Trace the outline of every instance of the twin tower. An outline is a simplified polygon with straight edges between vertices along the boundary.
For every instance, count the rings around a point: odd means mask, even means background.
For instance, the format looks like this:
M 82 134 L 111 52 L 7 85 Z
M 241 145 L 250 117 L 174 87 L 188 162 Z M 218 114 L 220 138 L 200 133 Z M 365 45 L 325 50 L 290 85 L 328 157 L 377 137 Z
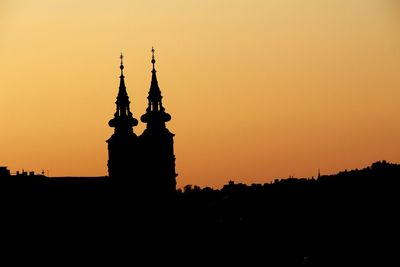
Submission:
M 139 136 L 134 133 L 133 127 L 138 125 L 138 120 L 134 118 L 130 108 L 130 103 L 125 84 L 123 70 L 124 70 L 122 53 L 120 66 L 121 72 L 119 89 L 116 102 L 116 111 L 113 118 L 109 121 L 109 126 L 114 128 L 114 134 L 107 140 L 109 153 L 108 168 L 109 177 L 115 182 L 123 187 L 128 187 L 140 194 L 150 191 L 157 194 L 173 194 L 176 189 L 176 184 L 175 159 L 173 145 L 173 139 L 174 135 L 166 128 L 166 122 L 171 121 L 171 116 L 165 112 L 162 102 L 162 95 L 158 84 L 155 67 L 154 47 L 152 50 L 152 74 L 151 83 L 148 96 L 148 106 L 145 113 L 141 117 L 141 121 L 147 124 L 146 128 L 143 133 Z

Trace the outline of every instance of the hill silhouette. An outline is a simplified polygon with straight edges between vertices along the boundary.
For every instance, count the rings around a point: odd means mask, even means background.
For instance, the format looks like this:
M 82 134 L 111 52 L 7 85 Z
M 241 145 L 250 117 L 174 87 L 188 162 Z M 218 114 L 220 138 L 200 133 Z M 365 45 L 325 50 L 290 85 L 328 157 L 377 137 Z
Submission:
M 140 191 L 131 189 L 129 184 L 114 183 L 112 179 L 105 177 L 86 179 L 54 179 L 39 175 L 10 176 L 4 174 L 0 180 L 0 199 L 2 214 L 2 243 L 1 258 L 15 263 L 86 264 L 110 264 L 114 265 L 139 264 L 143 266 L 161 265 L 184 266 L 327 266 L 372 264 L 378 266 L 399 265 L 396 243 L 399 239 L 399 205 L 400 165 L 380 161 L 360 170 L 343 171 L 333 175 L 324 175 L 317 178 L 292 178 L 277 180 L 270 183 L 249 185 L 231 182 L 219 189 L 187 186 L 172 196 L 152 194 L 152 188 Z

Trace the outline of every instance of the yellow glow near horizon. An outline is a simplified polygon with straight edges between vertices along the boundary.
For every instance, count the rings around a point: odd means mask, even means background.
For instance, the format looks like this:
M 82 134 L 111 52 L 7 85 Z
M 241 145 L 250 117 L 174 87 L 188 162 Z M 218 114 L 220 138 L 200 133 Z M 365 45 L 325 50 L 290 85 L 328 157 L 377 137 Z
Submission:
M 124 51 L 126 83 L 134 115 L 137 119 L 144 113 L 150 80 L 151 60 L 150 47 L 155 46 L 159 82 L 167 112 L 173 116 L 168 128 L 175 133 L 175 150 L 178 187 L 188 184 L 219 187 L 230 179 L 243 183 L 267 182 L 275 178 L 315 176 L 319 167 L 323 173 L 332 173 L 345 169 L 362 167 L 378 160 L 400 162 L 400 131 L 398 102 L 400 98 L 400 6 L 396 0 L 349 0 L 327 1 L 314 0 L 194 1 L 173 0 L 167 1 L 138 1 L 16 0 L 0 2 L 0 118 L 2 123 L 0 165 L 7 165 L 12 170 L 49 170 L 50 176 L 98 176 L 107 174 L 107 149 L 105 141 L 112 133 L 106 122 L 113 116 L 119 73 L 119 52 Z M 139 134 L 145 129 L 141 123 L 134 131 Z

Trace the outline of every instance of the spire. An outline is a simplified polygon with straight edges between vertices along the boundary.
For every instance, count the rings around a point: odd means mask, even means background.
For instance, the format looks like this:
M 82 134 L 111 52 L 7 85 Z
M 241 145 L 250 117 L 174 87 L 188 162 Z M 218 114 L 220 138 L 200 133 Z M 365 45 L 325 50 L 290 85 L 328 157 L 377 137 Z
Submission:
M 151 59 L 152 67 L 152 75 L 148 98 L 148 106 L 146 110 L 146 114 L 141 117 L 141 121 L 151 124 L 164 125 L 165 128 L 165 122 L 169 121 L 172 117 L 167 113 L 165 113 L 165 109 L 162 104 L 162 98 L 161 91 L 159 87 L 157 78 L 156 74 L 155 63 L 156 63 L 155 56 L 155 50 L 153 46 L 151 50 L 152 54 L 152 61 Z
M 121 70 L 120 79 L 119 91 L 118 93 L 117 100 L 116 104 L 125 104 L 129 105 L 130 102 L 127 93 L 125 84 L 124 79 L 125 78 L 123 74 L 124 67 L 123 62 L 123 55 L 121 51 L 120 60 L 121 60 L 120 65 L 120 72 Z
M 125 77 L 123 73 L 124 68 L 123 61 L 123 55 L 121 52 L 120 59 L 120 72 L 121 70 L 119 89 L 116 102 L 116 111 L 114 115 L 114 118 L 109 121 L 109 126 L 115 128 L 115 132 L 120 132 L 133 133 L 132 127 L 137 125 L 138 121 L 132 117 L 132 113 L 130 111 L 130 103 L 126 88 L 124 79 Z
M 148 109 L 157 111 L 158 109 L 159 108 L 163 110 L 165 109 L 162 106 L 162 98 L 160 89 L 158 84 L 155 67 L 155 62 L 156 62 L 154 53 L 155 51 L 153 46 L 152 48 L 152 58 L 151 62 L 153 67 L 152 70 L 152 77 L 151 84 L 148 97 L 149 101 L 149 105 Z

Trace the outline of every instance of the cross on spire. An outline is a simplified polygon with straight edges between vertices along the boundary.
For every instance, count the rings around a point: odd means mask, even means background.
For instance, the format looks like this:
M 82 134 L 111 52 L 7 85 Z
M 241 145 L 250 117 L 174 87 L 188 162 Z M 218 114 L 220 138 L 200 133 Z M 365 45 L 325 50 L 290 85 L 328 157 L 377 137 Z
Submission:
M 123 61 L 123 55 L 121 51 L 120 58 L 121 62 L 120 62 L 121 76 L 123 76 L 123 68 L 124 70 Z
M 154 65 L 156 61 L 155 60 L 155 54 L 154 56 L 155 50 L 153 46 L 151 50 L 152 54 L 152 58 L 151 63 L 153 64 L 153 68 L 154 70 Z

